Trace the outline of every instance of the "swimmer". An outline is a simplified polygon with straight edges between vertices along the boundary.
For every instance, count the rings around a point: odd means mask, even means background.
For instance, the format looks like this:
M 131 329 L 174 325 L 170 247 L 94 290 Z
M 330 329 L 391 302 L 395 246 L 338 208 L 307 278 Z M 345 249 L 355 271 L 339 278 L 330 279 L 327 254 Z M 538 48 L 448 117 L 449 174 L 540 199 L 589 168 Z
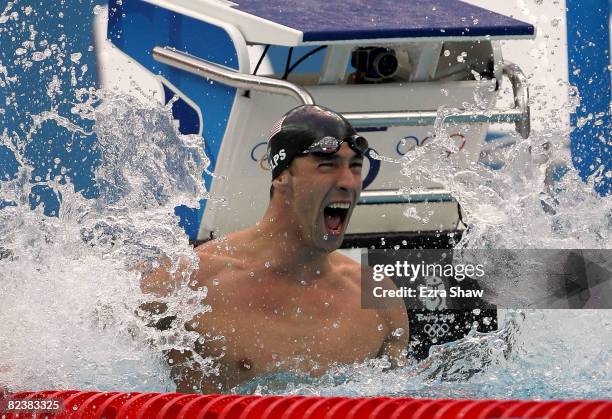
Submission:
M 274 371 L 285 370 L 316 376 L 321 375 L 332 365 L 357 363 L 385 355 L 393 366 L 404 362 L 408 339 L 408 321 L 405 309 L 374 310 L 361 308 L 361 265 L 338 251 L 361 190 L 363 157 L 368 148 L 367 140 L 360 136 L 342 116 L 321 106 L 303 105 L 285 114 L 272 128 L 268 143 L 268 161 L 272 174 L 269 206 L 260 221 L 254 226 L 208 242 L 196 248 L 199 259 L 199 269 L 189 281 L 196 286 L 209 288 L 205 303 L 212 307 L 212 311 L 195 317 L 184 326 L 203 335 L 205 343 L 194 348 L 201 356 L 219 359 L 219 376 L 206 376 L 197 368 L 190 352 L 170 351 L 172 376 L 181 392 L 213 392 L 226 391 L 255 377 Z M 143 292 L 161 297 L 168 294 L 175 281 L 163 268 L 143 278 L 141 287 Z M 386 287 L 396 288 L 390 280 L 385 280 Z

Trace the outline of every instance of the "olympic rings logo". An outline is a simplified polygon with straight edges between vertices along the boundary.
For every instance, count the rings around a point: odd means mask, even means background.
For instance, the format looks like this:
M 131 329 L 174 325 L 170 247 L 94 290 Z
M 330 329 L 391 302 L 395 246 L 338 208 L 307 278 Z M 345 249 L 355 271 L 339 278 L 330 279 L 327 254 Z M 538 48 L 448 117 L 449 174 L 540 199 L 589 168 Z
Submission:
M 260 142 L 251 149 L 250 156 L 254 162 L 259 163 L 261 169 L 269 171 L 270 169 L 267 163 L 267 157 L 266 152 L 267 146 L 267 142 Z
M 398 155 L 402 156 L 413 150 L 418 146 L 423 146 L 434 138 L 434 136 L 427 136 L 422 139 L 412 135 L 410 135 L 400 139 L 396 145 L 396 151 Z M 252 160 L 259 163 L 264 160 L 265 150 L 268 142 L 260 142 L 253 147 L 250 154 Z M 449 137 L 455 141 L 460 152 L 465 147 L 466 139 L 464 135 L 460 133 L 452 133 Z M 449 155 L 453 152 L 447 151 Z
M 430 337 L 432 338 L 436 337 L 439 338 L 443 336 L 447 333 L 449 332 L 450 328 L 448 324 L 442 324 L 434 323 L 433 325 L 431 324 L 426 324 L 423 329 L 426 334 Z
M 417 136 L 409 135 L 399 140 L 395 147 L 398 155 L 403 156 L 412 151 L 418 146 L 422 146 L 433 139 L 435 136 L 427 136 L 420 140 Z M 375 155 L 378 154 L 374 149 L 370 148 L 370 151 L 366 153 L 365 157 L 367 158 L 369 165 L 369 169 L 363 180 L 362 188 L 365 189 L 375 180 L 380 170 L 381 163 L 380 159 L 372 157 L 371 152 L 373 151 Z M 257 143 L 251 150 L 250 156 L 253 161 L 259 165 L 261 169 L 268 171 L 270 170 L 267 163 L 266 155 L 267 141 Z M 466 139 L 464 135 L 460 133 L 452 133 L 449 137 L 455 141 L 459 151 L 463 150 L 466 143 Z M 446 150 L 447 157 L 454 153 L 449 150 Z
M 432 140 L 435 136 L 427 136 L 420 140 L 415 136 L 410 135 L 399 140 L 396 146 L 396 151 L 398 155 L 403 156 L 409 152 L 413 151 L 417 146 L 424 146 L 427 142 Z M 455 141 L 460 152 L 464 148 L 466 143 L 466 139 L 464 135 L 460 133 L 455 133 L 448 136 Z M 447 157 L 454 153 L 447 150 Z

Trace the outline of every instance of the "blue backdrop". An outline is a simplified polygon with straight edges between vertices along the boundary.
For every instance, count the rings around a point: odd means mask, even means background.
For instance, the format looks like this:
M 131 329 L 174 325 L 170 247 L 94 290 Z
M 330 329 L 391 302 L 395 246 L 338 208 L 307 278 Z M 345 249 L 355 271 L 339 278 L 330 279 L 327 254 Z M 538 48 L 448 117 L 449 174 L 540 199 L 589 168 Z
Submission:
M 70 112 L 75 102 L 75 89 L 94 87 L 96 83 L 95 52 L 93 48 L 92 24 L 95 2 L 90 0 L 70 0 L 63 2 L 39 1 L 33 2 L 0 5 L 0 124 L 0 132 L 11 137 L 26 138 L 33 126 L 32 115 L 51 110 L 87 130 L 91 130 L 91 121 L 82 119 Z M 610 156 L 610 104 L 612 100 L 610 77 L 610 39 L 609 28 L 610 0 L 568 0 L 567 5 L 569 71 L 570 83 L 578 87 L 582 100 L 582 105 L 571 119 L 575 127 L 579 118 L 587 118 L 585 124 L 573 130 L 571 136 L 573 163 L 585 179 L 602 165 L 605 172 L 612 170 L 612 160 Z M 61 175 L 62 165 L 77 189 L 87 197 L 96 196 L 96 188 L 91 179 L 98 160 L 94 147 L 95 136 L 85 136 L 62 128 L 54 120 L 47 120 L 31 135 L 32 139 L 24 152 L 35 168 L 33 178 Z M 33 206 L 44 202 L 46 214 L 56 214 L 59 200 L 47 186 L 35 187 L 31 200 Z M 18 164 L 10 151 L 0 143 L 0 178 L 7 179 L 15 175 Z M 612 178 L 604 177 L 595 187 L 601 194 L 611 194 Z M 62 94 L 49 92 L 54 89 L 60 90 Z M 62 161 L 58 164 L 54 162 L 56 156 Z
M 604 176 L 606 172 L 612 177 L 612 160 L 611 156 L 612 140 L 612 128 L 610 114 L 610 107 L 612 100 L 610 66 L 610 0 L 582 0 L 578 1 L 568 0 L 567 5 L 569 83 L 579 88 L 581 105 L 571 117 L 571 123 L 574 128 L 570 136 L 573 163 L 584 179 L 603 166 L 602 180 L 595 184 L 596 191 L 608 195 L 612 192 L 612 178 Z M 586 121 L 585 125 L 577 126 L 579 120 Z
M 93 46 L 92 23 L 95 1 L 85 0 L 60 2 L 17 2 L 10 9 L 5 1 L 0 6 L 5 22 L 0 24 L 0 131 L 11 137 L 25 139 L 33 126 L 32 116 L 52 110 L 87 131 L 91 130 L 92 122 L 81 118 L 70 111 L 75 102 L 75 89 L 94 87 L 97 78 Z M 61 175 L 62 166 L 66 168 L 65 176 L 70 176 L 76 188 L 86 197 L 93 197 L 97 193 L 91 179 L 98 160 L 94 147 L 95 137 L 78 134 L 61 127 L 54 120 L 47 120 L 31 135 L 32 140 L 25 150 L 25 155 L 34 167 L 33 178 Z M 55 214 L 58 207 L 58 200 L 54 192 L 45 186 L 34 187 L 31 201 L 33 206 L 44 202 L 46 214 Z M 0 178 L 8 179 L 15 175 L 18 165 L 12 153 L 5 146 L 0 144 Z M 54 88 L 64 93 L 52 94 Z M 59 165 L 54 162 L 55 158 L 60 158 Z

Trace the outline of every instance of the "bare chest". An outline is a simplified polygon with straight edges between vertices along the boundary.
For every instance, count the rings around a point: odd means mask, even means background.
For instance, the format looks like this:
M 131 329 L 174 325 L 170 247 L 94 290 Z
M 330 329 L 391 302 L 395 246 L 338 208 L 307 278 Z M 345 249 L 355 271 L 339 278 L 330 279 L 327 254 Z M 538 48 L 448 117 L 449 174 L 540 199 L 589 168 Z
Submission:
M 376 356 L 385 338 L 382 328 L 382 320 L 376 311 L 361 309 L 358 296 L 344 293 L 315 299 L 308 297 L 293 297 L 287 292 L 283 300 L 259 298 L 254 294 L 252 299 L 228 298 L 225 304 L 211 304 L 213 309 L 201 319 L 201 329 L 212 338 L 208 340 L 202 351 L 218 355 L 223 377 L 228 377 L 225 385 L 229 387 L 267 372 L 279 370 L 297 371 L 311 375 L 320 375 L 334 363 L 344 364 L 358 362 Z M 282 301 L 282 304 L 266 304 L 267 301 Z M 240 304 L 226 303 L 233 300 Z

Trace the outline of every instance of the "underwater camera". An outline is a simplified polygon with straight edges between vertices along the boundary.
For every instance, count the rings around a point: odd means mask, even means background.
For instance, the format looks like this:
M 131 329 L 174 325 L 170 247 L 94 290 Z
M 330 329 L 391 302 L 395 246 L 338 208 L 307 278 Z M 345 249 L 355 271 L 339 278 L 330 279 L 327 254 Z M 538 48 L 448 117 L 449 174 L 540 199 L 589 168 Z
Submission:
M 399 67 L 399 63 L 394 50 L 389 48 L 381 47 L 360 47 L 352 52 L 351 60 L 351 64 L 358 72 L 355 74 L 356 80 L 368 82 L 379 82 L 388 80 L 395 76 Z

